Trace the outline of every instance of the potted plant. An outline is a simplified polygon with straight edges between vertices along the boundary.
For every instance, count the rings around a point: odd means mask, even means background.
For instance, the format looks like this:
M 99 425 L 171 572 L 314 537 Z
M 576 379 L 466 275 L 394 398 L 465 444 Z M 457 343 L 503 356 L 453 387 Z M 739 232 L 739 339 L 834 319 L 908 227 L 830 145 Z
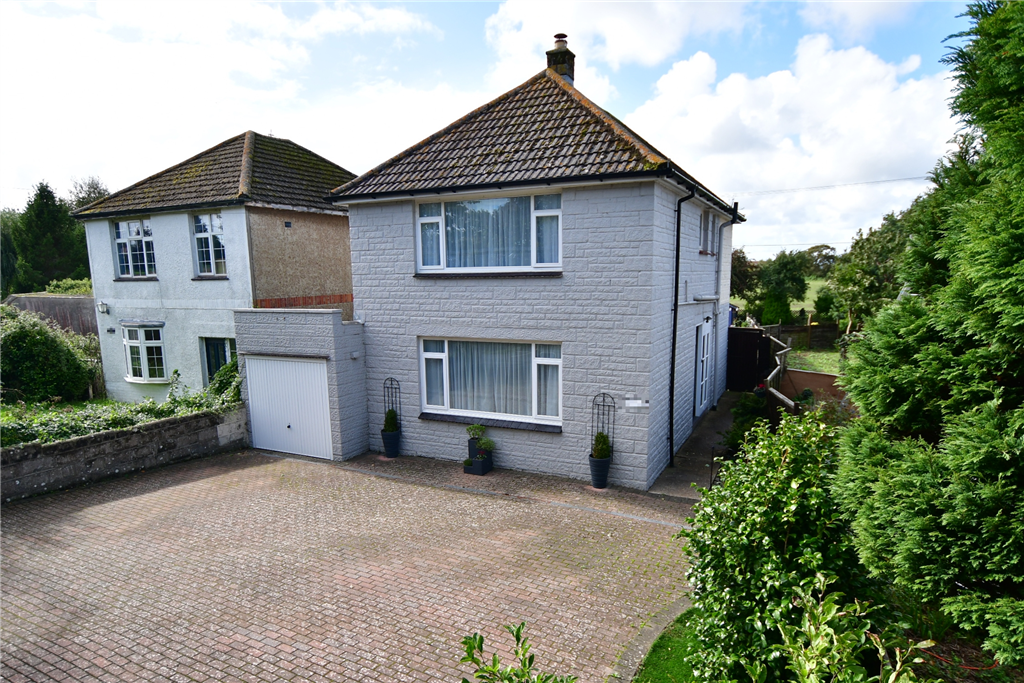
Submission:
M 606 488 L 611 458 L 611 445 L 608 436 L 603 432 L 596 433 L 592 447 L 592 451 L 589 457 L 592 485 L 594 488 L 601 489 Z
M 476 424 L 467 426 L 466 430 L 469 436 L 468 447 L 468 459 L 474 459 L 477 454 L 477 439 L 483 436 L 485 429 L 484 425 Z
M 464 461 L 464 473 L 480 475 L 484 475 L 493 469 L 493 451 L 495 447 L 495 443 L 491 439 L 484 437 L 475 438 L 476 453 L 472 457 L 468 458 Z
M 385 416 L 384 423 L 381 435 L 384 447 L 385 456 L 389 458 L 394 458 L 399 456 L 400 428 L 397 411 L 394 409 L 387 409 Z

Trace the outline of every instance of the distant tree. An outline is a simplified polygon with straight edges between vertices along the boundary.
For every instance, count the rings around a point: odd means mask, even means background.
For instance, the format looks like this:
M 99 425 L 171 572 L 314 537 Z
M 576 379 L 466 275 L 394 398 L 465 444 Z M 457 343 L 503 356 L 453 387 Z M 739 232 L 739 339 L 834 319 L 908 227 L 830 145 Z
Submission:
M 90 176 L 83 180 L 74 179 L 72 189 L 67 201 L 72 211 L 77 210 L 109 195 L 109 191 L 103 182 L 97 176 Z
M 33 197 L 22 214 L 21 219 L 12 225 L 12 236 L 17 255 L 17 277 L 11 290 L 21 292 L 42 291 L 49 282 L 66 278 L 83 279 L 90 277 L 84 227 L 71 216 L 68 205 L 57 197 L 47 183 L 41 182 L 36 187 Z
M 747 295 L 748 312 L 765 324 L 786 323 L 791 322 L 790 302 L 803 300 L 808 288 L 806 277 L 808 258 L 805 252 L 783 250 L 772 259 L 758 265 L 755 289 Z
M 0 213 L 0 291 L 0 298 L 5 298 L 10 292 L 17 273 L 17 260 L 18 256 L 13 237 L 14 226 L 21 221 L 21 213 L 12 209 L 3 209 Z
M 757 267 L 748 258 L 743 249 L 733 249 L 731 260 L 731 279 L 730 292 L 733 297 L 745 299 L 756 289 L 757 277 Z
M 833 265 L 836 259 L 836 251 L 834 247 L 825 244 L 817 245 L 805 250 L 808 260 L 808 275 L 817 278 L 823 278 L 827 276 Z

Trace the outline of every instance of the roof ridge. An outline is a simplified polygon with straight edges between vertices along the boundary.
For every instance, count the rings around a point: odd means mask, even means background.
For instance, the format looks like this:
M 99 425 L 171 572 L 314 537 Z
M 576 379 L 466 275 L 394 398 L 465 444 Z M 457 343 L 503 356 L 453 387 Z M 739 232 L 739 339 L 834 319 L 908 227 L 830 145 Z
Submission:
M 153 174 L 148 177 L 77 210 L 71 214 L 77 216 L 88 209 L 108 201 L 172 171 L 190 163 L 205 155 L 236 141 L 239 138 L 247 134 L 243 133 L 232 137 L 217 144 L 185 160 Z
M 276 137 L 272 135 L 265 135 L 254 132 L 254 151 L 255 149 L 255 138 L 262 138 L 265 140 L 271 140 L 285 142 L 291 145 L 305 153 L 342 170 L 354 176 L 354 173 L 325 157 L 289 139 Z
M 542 73 L 561 87 L 571 96 L 609 127 L 614 134 L 625 138 L 638 149 L 643 156 L 647 158 L 649 162 L 660 165 L 671 162 L 669 158 L 651 145 L 622 122 L 588 98 L 573 85 L 551 68 L 547 68 Z
M 254 165 L 255 141 L 256 132 L 250 130 L 245 133 L 245 139 L 243 147 L 241 169 L 238 190 L 238 198 L 249 198 Z
M 456 127 L 465 123 L 482 114 L 521 91 L 545 75 L 547 68 L 531 77 L 521 84 L 502 94 L 468 113 L 431 135 L 348 182 L 332 190 L 330 196 L 338 194 L 346 189 L 370 178 L 384 168 L 409 156 L 418 151 L 436 139 L 446 134 Z

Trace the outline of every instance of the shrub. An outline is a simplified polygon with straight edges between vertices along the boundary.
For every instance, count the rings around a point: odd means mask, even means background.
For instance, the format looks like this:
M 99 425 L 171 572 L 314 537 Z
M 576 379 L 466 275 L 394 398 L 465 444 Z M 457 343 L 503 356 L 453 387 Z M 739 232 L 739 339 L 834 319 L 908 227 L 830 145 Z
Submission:
M 794 317 L 790 308 L 789 301 L 785 294 L 770 292 L 765 300 L 762 315 L 760 319 L 762 324 L 766 325 L 779 324 L 790 324 L 794 321 Z
M 386 433 L 393 433 L 399 431 L 398 415 L 396 409 L 388 409 L 385 414 L 384 422 L 382 431 Z
M 594 438 L 592 457 L 596 459 L 606 459 L 611 457 L 611 447 L 609 438 L 604 432 L 597 432 Z
M 785 663 L 772 648 L 783 643 L 779 625 L 799 625 L 804 613 L 792 601 L 794 588 L 822 573 L 836 576 L 834 590 L 860 596 L 869 587 L 859 565 L 845 523 L 829 493 L 837 445 L 837 428 L 821 421 L 815 411 L 799 417 L 784 415 L 774 435 L 763 422 L 754 427 L 737 461 L 723 465 L 720 485 L 705 493 L 688 530 L 679 533 L 689 540 L 686 551 L 692 565 L 688 574 L 694 606 L 702 613 L 695 626 L 698 638 L 706 647 L 695 656 L 694 671 L 699 680 L 747 680 L 746 669 L 763 665 L 769 680 L 786 680 Z
M 484 425 L 475 424 L 467 426 L 466 430 L 468 434 L 471 439 L 478 439 L 484 435 L 485 429 Z
M 0 374 L 2 378 L 3 400 L 9 402 L 20 400 L 34 402 L 59 397 L 67 401 L 79 399 L 85 395 L 94 373 L 83 349 L 91 343 L 63 330 L 55 324 L 44 320 L 35 313 L 21 311 L 4 305 L 0 311 Z
M 733 423 L 729 431 L 722 433 L 724 445 L 734 451 L 738 450 L 743 443 L 747 434 L 759 420 L 767 420 L 769 416 L 767 398 L 763 395 L 759 396 L 753 393 L 742 393 L 731 411 L 733 418 Z
M 493 452 L 495 448 L 495 442 L 490 439 L 485 437 L 477 438 L 477 447 L 478 453 L 482 451 Z
M 485 664 L 484 647 L 484 637 L 478 633 L 464 637 L 462 643 L 466 653 L 460 662 L 475 665 L 474 679 L 483 683 L 575 683 L 578 679 L 574 676 L 559 676 L 534 671 L 535 656 L 530 653 L 531 647 L 528 642 L 528 638 L 523 635 L 525 621 L 516 626 L 507 625 L 503 628 L 515 638 L 515 645 L 512 652 L 513 656 L 517 661 L 517 665 L 509 665 L 503 669 L 498 655 L 494 654 L 490 664 Z M 463 678 L 461 683 L 470 683 L 469 679 Z
M 92 295 L 93 292 L 91 279 L 81 279 L 77 280 L 69 278 L 59 280 L 52 280 L 46 287 L 46 292 L 52 294 L 75 295 Z
M 835 304 L 835 294 L 827 287 L 821 287 L 818 292 L 814 302 L 814 309 L 815 315 L 818 320 L 826 320 L 836 317 L 833 311 Z

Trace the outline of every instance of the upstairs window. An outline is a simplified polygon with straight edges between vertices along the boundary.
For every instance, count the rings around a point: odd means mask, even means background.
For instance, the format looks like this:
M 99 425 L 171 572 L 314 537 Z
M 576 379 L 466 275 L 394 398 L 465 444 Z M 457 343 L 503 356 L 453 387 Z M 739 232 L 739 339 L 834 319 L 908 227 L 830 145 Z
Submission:
M 167 382 L 167 376 L 165 367 L 162 329 L 161 325 L 132 324 L 122 323 L 122 330 L 126 364 L 126 380 L 130 382 Z
M 561 266 L 561 194 L 542 195 L 425 203 L 418 204 L 417 211 L 418 270 L 423 272 L 438 271 L 467 272 L 518 272 L 555 268 Z
M 719 215 L 709 210 L 705 210 L 702 214 L 701 218 L 700 241 L 700 252 L 703 254 L 714 254 L 716 247 L 715 241 L 717 234 L 719 222 Z
M 223 237 L 223 226 L 220 212 L 214 214 L 193 215 L 193 227 L 195 242 L 197 272 L 200 276 L 209 275 L 226 275 L 226 255 Z
M 119 278 L 148 277 L 156 275 L 155 254 L 149 218 L 129 220 L 114 222 L 115 245 Z

